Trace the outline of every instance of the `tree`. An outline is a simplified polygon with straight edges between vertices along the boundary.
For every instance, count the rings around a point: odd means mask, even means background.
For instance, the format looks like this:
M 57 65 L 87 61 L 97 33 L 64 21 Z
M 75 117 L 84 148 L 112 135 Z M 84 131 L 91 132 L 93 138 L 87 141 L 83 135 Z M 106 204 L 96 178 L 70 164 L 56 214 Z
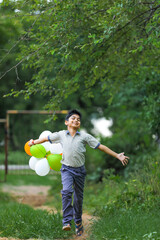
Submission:
M 12 6 L 13 10 L 18 9 L 15 19 L 23 24 L 24 28 L 21 37 L 16 42 L 20 50 L 13 65 L 6 70 L 1 75 L 2 79 L 9 73 L 10 69 L 16 69 L 20 66 L 27 70 L 32 69 L 32 79 L 25 80 L 25 87 L 17 90 L 13 88 L 10 95 L 17 96 L 24 93 L 25 99 L 30 99 L 32 95 L 45 97 L 45 109 L 71 108 L 73 106 L 83 108 L 84 112 L 91 113 L 94 105 L 95 111 L 113 118 L 114 122 L 113 131 L 119 135 L 123 121 L 125 123 L 123 139 L 125 139 L 131 127 L 136 133 L 141 125 L 141 130 L 135 140 L 130 146 L 133 150 L 132 145 L 139 146 L 146 141 L 145 145 L 146 149 L 154 133 L 159 139 L 160 111 L 160 95 L 159 97 L 160 88 L 159 73 L 160 65 L 158 58 L 160 52 L 159 25 L 159 19 L 160 5 L 159 1 L 143 1 L 138 0 L 134 1 L 123 0 L 111 1 L 98 0 L 74 1 L 69 0 L 52 2 L 48 1 L 36 0 L 27 5 L 22 1 L 16 1 L 15 3 L 8 1 L 3 1 L 3 7 L 8 3 Z M 149 141 L 144 137 L 149 133 Z M 85 123 L 86 128 L 90 127 Z
M 152 126 L 159 126 L 159 119 L 156 118 L 156 112 L 159 111 L 159 63 L 157 60 L 159 53 L 159 14 L 160 8 L 159 1 L 119 1 L 78 1 L 57 1 L 53 2 L 41 1 L 37 0 L 26 6 L 21 0 L 14 3 L 13 7 L 19 9 L 18 17 L 22 20 L 24 24 L 31 25 L 24 32 L 19 45 L 21 50 L 18 58 L 13 68 L 15 68 L 21 64 L 25 67 L 35 69 L 35 73 L 33 74 L 32 81 L 26 82 L 24 90 L 12 91 L 12 95 L 18 95 L 22 92 L 27 98 L 33 94 L 39 93 L 45 96 L 50 96 L 45 108 L 50 109 L 56 109 L 61 107 L 68 97 L 74 93 L 80 92 L 84 97 L 93 98 L 93 88 L 98 85 L 101 92 L 106 94 L 107 99 L 110 103 L 121 87 L 129 81 L 134 83 L 139 89 L 145 88 L 146 95 L 143 100 L 144 109 L 148 113 L 144 116 L 149 120 L 151 126 L 156 134 L 159 134 L 157 127 Z M 150 109 L 150 104 L 154 104 L 154 108 Z M 156 86 L 156 92 L 153 86 Z

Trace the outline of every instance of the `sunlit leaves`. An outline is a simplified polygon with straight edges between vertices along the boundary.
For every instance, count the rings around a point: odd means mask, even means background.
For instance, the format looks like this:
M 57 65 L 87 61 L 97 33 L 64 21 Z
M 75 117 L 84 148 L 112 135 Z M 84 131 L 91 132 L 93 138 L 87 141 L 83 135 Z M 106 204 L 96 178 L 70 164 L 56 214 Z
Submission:
M 99 0 L 73 1 L 69 0 L 63 1 L 53 1 L 36 0 L 27 5 L 21 0 L 14 2 L 7 2 L 15 8 L 19 9 L 18 18 L 23 24 L 25 32 L 22 39 L 19 44 L 20 50 L 17 59 L 25 68 L 34 69 L 34 74 L 28 85 L 26 85 L 24 91 L 26 96 L 32 94 L 39 93 L 44 96 L 48 95 L 52 97 L 45 107 L 50 108 L 59 108 L 64 99 L 67 99 L 71 94 L 80 92 L 83 97 L 93 98 L 93 87 L 99 86 L 98 91 L 102 92 L 110 104 L 120 89 L 122 91 L 122 85 L 132 82 L 135 87 L 141 89 L 152 84 L 153 79 L 149 76 L 153 73 L 157 74 L 156 83 L 158 86 L 159 63 L 158 58 L 160 51 L 160 40 L 159 19 L 160 7 L 156 1 L 152 2 L 132 1 L 125 0 L 109 1 Z M 152 103 L 151 100 L 144 100 L 143 104 L 147 107 L 148 103 Z M 149 94 L 154 95 L 152 90 Z

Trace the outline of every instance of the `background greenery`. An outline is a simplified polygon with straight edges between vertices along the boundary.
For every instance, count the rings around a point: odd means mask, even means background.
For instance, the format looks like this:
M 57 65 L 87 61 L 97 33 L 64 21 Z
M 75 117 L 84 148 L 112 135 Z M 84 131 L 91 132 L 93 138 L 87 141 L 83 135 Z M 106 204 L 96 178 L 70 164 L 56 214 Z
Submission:
M 1 79 L 0 102 L 1 118 L 5 118 L 6 109 L 24 109 L 29 110 L 45 108 L 51 110 L 79 108 L 83 114 L 82 126 L 90 133 L 92 126 L 91 119 L 102 117 L 111 118 L 113 122 L 112 130 L 113 136 L 108 139 L 101 139 L 102 142 L 117 151 L 123 152 L 131 156 L 131 163 L 128 169 L 132 170 L 142 165 L 145 161 L 145 155 L 156 150 L 159 139 L 159 124 L 160 104 L 159 92 L 160 88 L 159 73 L 159 63 L 158 59 L 159 53 L 159 1 L 150 2 L 132 1 L 82 1 L 32 1 L 29 5 L 21 0 L 14 2 L 6 0 L 1 2 L 1 20 L 0 31 L 2 36 L 0 41 L 1 51 L 0 67 Z M 26 140 L 32 137 L 37 137 L 45 128 L 54 131 L 64 128 L 62 116 L 58 115 L 58 121 L 44 124 L 46 117 L 16 115 L 11 117 L 10 128 L 10 141 L 12 150 L 22 150 Z M 100 168 L 115 167 L 118 172 L 121 168 L 107 156 L 104 156 L 104 163 L 100 163 Z M 1 142 L 4 137 L 4 131 L 1 131 Z M 93 153 L 88 162 L 92 158 L 95 163 Z M 8 99 L 3 97 L 9 93 Z
M 159 19 L 159 1 L 127 1 L 123 0 L 113 1 L 68 1 L 33 1 L 29 4 L 20 0 L 16 2 L 5 0 L 1 4 L 1 20 L 0 31 L 2 36 L 0 41 L 1 51 L 0 67 L 1 79 L 0 102 L 0 117 L 5 118 L 6 109 L 24 109 L 28 110 L 41 109 L 56 110 L 78 108 L 83 114 L 82 126 L 90 133 L 92 126 L 91 120 L 101 117 L 111 118 L 113 122 L 111 129 L 113 133 L 112 137 L 103 139 L 100 135 L 100 141 L 118 152 L 124 151 L 131 158 L 129 166 L 123 172 L 119 163 L 108 156 L 88 150 L 87 157 L 88 172 L 95 172 L 100 175 L 98 179 L 102 178 L 104 168 L 115 168 L 117 173 L 122 173 L 127 177 L 130 171 L 136 170 L 144 165 L 148 155 L 153 155 L 159 144 L 159 127 L 160 101 L 159 92 L 160 88 L 159 73 Z M 54 115 L 49 117 L 45 124 L 46 116 L 37 116 L 15 115 L 10 118 L 10 148 L 14 151 L 22 151 L 25 142 L 31 138 L 37 138 L 42 131 L 46 129 L 53 131 L 64 129 L 64 116 L 58 115 L 56 120 Z M 2 129 L 0 141 L 4 140 L 4 133 Z M 9 97 L 4 98 L 8 93 Z
M 123 152 L 130 157 L 129 165 L 124 169 L 117 160 L 101 152 L 87 148 L 86 158 L 87 178 L 87 198 L 85 202 L 86 210 L 100 217 L 100 221 L 93 226 L 93 233 L 90 239 L 159 239 L 158 219 L 159 207 L 159 178 L 160 110 L 160 68 L 159 64 L 160 46 L 160 30 L 159 26 L 160 20 L 160 1 L 138 0 L 131 1 L 125 0 L 108 1 L 102 0 L 84 1 L 72 0 L 56 1 L 34 0 L 30 2 L 3 0 L 0 6 L 0 85 L 0 118 L 5 118 L 7 109 L 26 110 L 34 110 L 39 109 L 56 110 L 77 108 L 83 113 L 82 125 L 90 134 L 93 127 L 91 120 L 103 117 L 114 120 L 111 129 L 113 135 L 108 138 L 97 136 L 101 142 L 117 152 Z M 31 138 L 37 138 L 43 130 L 57 131 L 64 128 L 64 115 L 50 116 L 29 116 L 15 115 L 10 118 L 10 146 L 9 163 L 25 163 L 27 157 L 22 153 L 25 142 Z M 4 148 L 3 143 L 5 131 L 1 123 L 0 136 L 0 163 L 4 163 Z M 58 193 L 59 189 L 56 183 L 52 183 L 51 195 L 55 187 L 57 203 L 57 209 L 60 209 L 60 197 Z M 120 227 L 123 222 L 123 229 Z M 111 222 L 111 213 L 113 217 Z M 56 180 L 60 183 L 60 179 Z

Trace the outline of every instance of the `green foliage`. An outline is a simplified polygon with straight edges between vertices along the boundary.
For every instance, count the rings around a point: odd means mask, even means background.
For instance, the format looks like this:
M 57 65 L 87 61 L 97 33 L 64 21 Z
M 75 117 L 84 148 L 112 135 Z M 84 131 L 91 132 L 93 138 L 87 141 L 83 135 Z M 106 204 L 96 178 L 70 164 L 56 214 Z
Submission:
M 1 37 L 0 42 L 1 53 L 0 62 L 0 74 L 2 77 L 4 73 L 7 72 L 9 73 L 1 79 L 0 100 L 1 115 L 1 119 L 3 116 L 4 119 L 6 109 L 12 109 L 13 107 L 13 98 L 14 100 L 14 104 L 15 108 L 23 108 L 24 104 L 22 104 L 22 101 L 23 97 L 20 97 L 19 100 L 12 97 L 4 100 L 3 95 L 4 95 L 9 91 L 14 88 L 14 89 L 19 90 L 24 87 L 24 81 L 29 78 L 29 73 L 28 71 L 28 76 L 26 76 L 26 72 L 22 72 L 20 68 L 18 66 L 14 68 L 10 71 L 8 72 L 8 71 L 15 63 L 16 55 L 17 57 L 17 52 L 19 51 L 18 47 L 18 43 L 20 40 L 21 35 L 23 31 L 23 27 L 21 23 L 18 19 L 15 18 L 15 14 L 12 8 L 12 6 L 9 6 L 5 7 L 1 6 L 0 11 L 0 18 L 1 22 L 0 27 L 0 33 Z M 21 78 L 22 76 L 23 80 L 22 82 Z
M 1 203 L 6 203 L 10 202 L 14 200 L 13 197 L 12 197 L 7 193 L 1 192 L 1 189 L 0 191 L 0 203 L 3 204 Z
M 17 91 L 13 91 L 11 95 L 25 94 L 26 100 L 33 94 L 39 93 L 44 96 L 50 96 L 45 108 L 54 109 L 60 108 L 66 99 L 71 95 L 77 92 L 81 93 L 83 97 L 87 96 L 88 99 L 94 97 L 93 88 L 98 86 L 99 91 L 106 94 L 107 101 L 111 103 L 121 87 L 126 85 L 126 83 L 131 82 L 140 90 L 145 87 L 152 90 L 143 102 L 146 106 L 148 110 L 150 118 L 153 119 L 151 112 L 148 108 L 149 102 L 153 100 L 153 90 L 149 87 L 154 84 L 159 87 L 159 70 L 157 58 L 159 54 L 159 23 L 159 6 L 157 2 L 148 3 L 144 3 L 140 1 L 118 1 L 110 2 L 93 0 L 92 2 L 88 1 L 77 2 L 78 1 L 58 1 L 54 2 L 38 1 L 27 6 L 21 1 L 11 3 L 14 9 L 19 8 L 18 19 L 22 19 L 25 27 L 23 41 L 19 43 L 20 52 L 17 58 L 17 64 L 22 63 L 24 67 L 35 69 L 35 74 L 33 74 L 32 81 L 27 81 L 24 90 Z M 154 123 L 158 124 L 158 119 L 154 119 Z
M 159 180 L 160 176 L 159 163 L 159 152 L 156 152 L 154 156 L 147 160 L 147 165 L 144 166 L 143 169 L 137 169 L 134 173 L 130 174 L 130 178 L 127 181 L 123 178 L 114 173 L 113 169 L 109 170 L 105 170 L 103 175 L 103 179 L 101 183 L 95 184 L 87 182 L 86 192 L 87 198 L 85 201 L 86 209 L 90 209 L 91 212 L 99 215 L 103 215 L 103 210 L 113 206 L 118 209 L 123 207 L 127 209 L 131 207 L 137 207 L 138 205 L 143 206 L 146 210 L 148 206 L 152 207 L 159 203 L 158 202 L 160 198 L 160 191 Z M 93 197 L 97 194 L 98 198 Z
M 159 223 L 159 213 L 160 193 L 159 180 L 160 176 L 159 159 L 159 152 L 157 152 L 148 162 L 147 166 L 131 175 L 129 180 L 127 181 L 114 175 L 113 170 L 109 171 L 105 171 L 103 183 L 88 185 L 85 190 L 84 206 L 86 210 L 97 216 L 99 216 L 92 226 L 90 239 L 107 239 L 111 240 L 115 239 L 119 240 L 126 239 L 132 240 L 153 239 L 160 239 Z
M 86 163 L 85 165 L 86 167 L 88 175 L 89 173 L 88 180 L 92 180 L 98 182 L 100 180 L 103 166 L 104 166 L 104 160 L 105 162 L 104 158 L 105 154 L 102 152 L 98 150 L 94 150 L 87 146 L 86 157 Z
M 13 96 L 20 97 L 14 103 L 14 109 L 35 109 L 44 107 L 51 110 L 76 108 L 81 109 L 84 117 L 84 126 L 89 132 L 91 127 L 90 118 L 102 116 L 113 119 L 113 137 L 108 139 L 102 139 L 102 142 L 118 153 L 123 151 L 131 157 L 130 164 L 125 170 L 125 176 L 129 176 L 129 172 L 143 166 L 148 158 L 147 151 L 152 152 L 157 148 L 155 140 L 159 140 L 160 110 L 159 104 L 160 100 L 159 61 L 158 61 L 160 41 L 159 34 L 159 17 L 160 9 L 158 1 L 105 1 L 70 1 L 41 1 L 37 0 L 27 4 L 20 0 L 15 2 L 9 1 L 3 1 L 1 5 L 2 21 L 0 32 L 3 36 L 0 43 L 3 49 L 9 50 L 3 52 L 0 66 L 2 85 L 1 95 L 5 95 L 9 92 L 10 98 L 0 99 L 0 106 L 4 117 L 6 109 L 13 108 Z M 33 137 L 37 137 L 45 126 L 37 120 L 33 121 L 27 118 L 21 120 L 23 124 L 15 124 L 16 119 L 11 123 L 14 134 L 13 148 L 22 148 L 26 140 Z M 89 178 L 96 181 L 101 180 L 104 168 L 115 168 L 118 173 L 122 168 L 118 161 L 99 153 L 88 150 L 87 157 L 87 168 L 89 172 L 94 174 Z M 61 128 L 65 126 L 56 122 L 57 126 Z M 7 27 L 12 31 L 4 31 Z M 26 101 L 22 101 L 21 93 Z M 51 126 L 52 132 L 55 128 Z

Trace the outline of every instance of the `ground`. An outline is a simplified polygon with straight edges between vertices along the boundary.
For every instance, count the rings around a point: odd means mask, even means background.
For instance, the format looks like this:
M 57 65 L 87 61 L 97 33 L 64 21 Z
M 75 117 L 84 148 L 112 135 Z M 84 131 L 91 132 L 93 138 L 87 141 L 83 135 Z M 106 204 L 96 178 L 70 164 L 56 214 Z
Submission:
M 48 191 L 50 187 L 48 186 L 13 186 L 5 184 L 4 184 L 2 189 L 4 192 L 8 192 L 13 196 L 16 198 L 19 203 L 27 204 L 37 209 L 37 208 L 44 209 L 48 211 L 52 211 L 56 212 L 56 209 L 44 205 L 47 199 Z M 90 227 L 94 219 L 94 217 L 86 213 L 84 213 L 82 217 L 83 219 L 83 224 L 85 228 L 85 230 L 84 234 L 80 237 L 78 237 L 79 240 L 85 240 L 88 238 L 89 234 Z M 20 239 L 8 238 L 2 237 L 4 238 L 0 238 L 0 240 L 18 240 Z M 73 236 L 72 240 L 77 238 L 76 236 Z M 67 239 L 70 240 L 72 239 Z

